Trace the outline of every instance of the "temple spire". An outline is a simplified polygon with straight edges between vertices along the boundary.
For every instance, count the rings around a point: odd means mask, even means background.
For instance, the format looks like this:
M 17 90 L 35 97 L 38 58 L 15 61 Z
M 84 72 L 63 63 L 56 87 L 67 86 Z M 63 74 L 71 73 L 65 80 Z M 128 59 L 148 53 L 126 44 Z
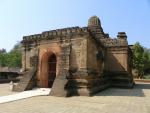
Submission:
M 88 23 L 88 27 L 101 26 L 101 24 L 100 20 L 97 16 L 93 16 L 89 18 Z

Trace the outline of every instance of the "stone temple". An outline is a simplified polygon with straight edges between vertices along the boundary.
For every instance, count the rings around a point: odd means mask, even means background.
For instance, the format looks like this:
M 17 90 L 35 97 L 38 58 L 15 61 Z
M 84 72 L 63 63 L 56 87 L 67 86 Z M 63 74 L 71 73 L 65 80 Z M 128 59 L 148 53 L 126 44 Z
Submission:
M 22 62 L 23 76 L 17 86 L 12 87 L 14 91 L 22 91 L 31 89 L 35 87 L 51 88 L 50 95 L 57 96 L 70 96 L 77 95 L 90 96 L 106 88 L 111 87 L 119 87 L 132 88 L 134 84 L 133 77 L 131 72 L 132 66 L 132 52 L 129 46 L 127 41 L 127 37 L 125 32 L 118 32 L 117 37 L 112 39 L 107 33 L 104 33 L 100 20 L 97 16 L 92 16 L 88 21 L 88 25 L 85 27 L 72 27 L 47 31 L 41 33 L 28 36 L 24 36 L 22 42 Z

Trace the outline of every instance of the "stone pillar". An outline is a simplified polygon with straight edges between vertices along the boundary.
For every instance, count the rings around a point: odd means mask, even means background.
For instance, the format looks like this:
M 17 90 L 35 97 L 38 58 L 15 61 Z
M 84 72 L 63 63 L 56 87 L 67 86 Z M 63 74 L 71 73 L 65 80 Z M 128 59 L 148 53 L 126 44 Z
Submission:
M 71 49 L 70 44 L 65 44 L 61 45 L 61 60 L 60 65 L 61 71 L 65 70 L 69 70 L 69 65 L 70 65 L 69 61 L 70 57 L 70 53 Z
M 66 88 L 67 82 L 68 84 L 67 76 L 69 76 L 69 70 L 70 64 L 69 60 L 70 58 L 70 54 L 71 48 L 69 43 L 64 43 L 66 44 L 61 45 L 61 49 L 60 60 L 60 64 L 59 64 L 60 66 L 59 73 L 54 82 L 53 85 L 50 95 L 57 96 L 65 97 L 68 96 L 69 92 L 70 93 Z
M 22 44 L 22 49 L 21 47 L 22 51 L 22 71 L 25 71 L 26 69 L 26 45 Z

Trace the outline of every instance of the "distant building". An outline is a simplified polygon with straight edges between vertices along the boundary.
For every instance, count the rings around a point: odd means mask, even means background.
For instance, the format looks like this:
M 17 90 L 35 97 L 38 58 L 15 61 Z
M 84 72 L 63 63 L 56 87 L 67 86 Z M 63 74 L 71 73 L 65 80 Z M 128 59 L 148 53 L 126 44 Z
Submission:
M 94 16 L 89 19 L 87 27 L 73 27 L 42 32 L 41 34 L 37 34 L 28 36 L 24 36 L 22 42 L 22 70 L 27 71 L 23 78 L 18 85 L 14 87 L 13 91 L 21 91 L 31 89 L 34 87 L 52 88 L 51 95 L 58 96 L 86 95 L 88 96 L 93 94 L 101 90 L 111 86 L 124 87 L 132 87 L 134 83 L 132 73 L 131 75 L 132 57 L 132 52 L 128 45 L 126 33 L 124 32 L 118 32 L 117 38 L 114 39 L 110 38 L 108 34 L 104 33 L 99 18 Z
M 18 75 L 22 74 L 20 72 L 20 68 L 14 68 L 4 67 L 0 67 L 0 83 L 7 83 L 11 81 L 14 81 L 15 82 L 19 80 L 19 79 L 16 78 L 20 76 Z

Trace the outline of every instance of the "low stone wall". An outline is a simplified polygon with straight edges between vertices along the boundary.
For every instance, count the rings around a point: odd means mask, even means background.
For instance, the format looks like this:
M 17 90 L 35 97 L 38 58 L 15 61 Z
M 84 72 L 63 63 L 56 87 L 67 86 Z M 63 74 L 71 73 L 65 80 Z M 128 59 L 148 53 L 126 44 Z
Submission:
M 0 84 L 4 83 L 8 83 L 12 81 L 15 82 L 19 82 L 19 79 L 17 78 L 14 78 L 10 79 L 0 79 Z
M 150 79 L 134 79 L 135 82 L 141 82 L 150 83 Z

